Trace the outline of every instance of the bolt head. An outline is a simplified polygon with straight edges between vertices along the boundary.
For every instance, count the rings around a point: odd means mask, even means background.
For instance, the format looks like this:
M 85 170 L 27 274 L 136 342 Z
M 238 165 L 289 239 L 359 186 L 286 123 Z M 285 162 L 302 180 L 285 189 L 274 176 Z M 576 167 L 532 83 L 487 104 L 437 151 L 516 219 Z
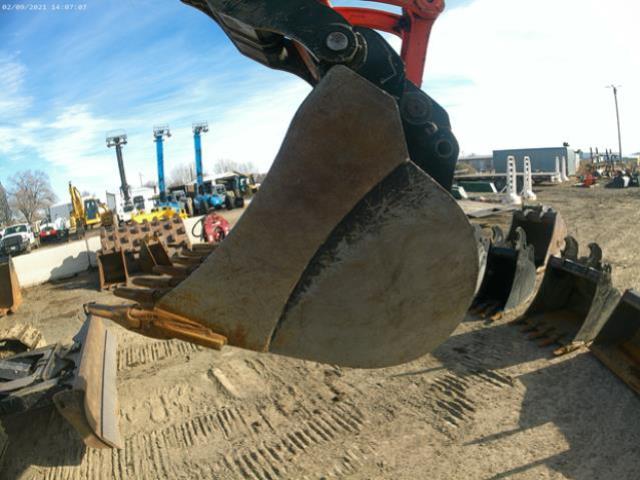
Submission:
M 337 52 L 343 51 L 347 49 L 349 45 L 349 41 L 348 36 L 341 32 L 331 32 L 326 39 L 326 46 L 331 50 Z

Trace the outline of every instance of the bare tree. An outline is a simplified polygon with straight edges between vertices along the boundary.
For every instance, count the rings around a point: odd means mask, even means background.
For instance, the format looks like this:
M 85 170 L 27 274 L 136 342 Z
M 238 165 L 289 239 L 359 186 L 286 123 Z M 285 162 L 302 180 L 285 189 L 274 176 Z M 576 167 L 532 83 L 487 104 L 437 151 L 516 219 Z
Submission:
M 48 175 L 40 170 L 27 170 L 19 172 L 10 179 L 11 185 L 9 191 L 11 204 L 14 209 L 20 212 L 27 222 L 31 223 L 37 219 L 42 218 L 44 211 L 56 201 L 56 197 L 51 187 Z
M 0 182 L 0 226 L 10 224 L 12 219 L 12 212 L 7 198 L 6 191 Z
M 168 186 L 170 187 L 188 184 L 195 180 L 195 173 L 194 169 L 191 165 L 187 164 L 181 164 L 171 170 L 168 182 Z
M 214 166 L 214 173 L 219 174 L 231 171 L 235 171 L 239 173 L 248 174 L 257 172 L 256 167 L 254 163 L 250 161 L 242 162 L 237 162 L 233 160 L 229 159 L 216 159 Z

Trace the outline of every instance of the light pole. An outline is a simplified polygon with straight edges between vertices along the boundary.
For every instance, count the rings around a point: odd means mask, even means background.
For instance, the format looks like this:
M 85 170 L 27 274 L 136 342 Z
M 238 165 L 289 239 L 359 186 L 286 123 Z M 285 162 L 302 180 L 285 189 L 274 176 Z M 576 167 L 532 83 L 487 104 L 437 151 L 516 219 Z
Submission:
M 619 85 L 612 85 L 607 86 L 607 88 L 611 88 L 613 90 L 616 113 L 617 125 L 618 136 L 619 152 L 619 157 L 621 163 L 623 156 L 622 153 L 621 134 L 620 121 L 619 108 L 618 99 L 618 95 L 617 97 Z

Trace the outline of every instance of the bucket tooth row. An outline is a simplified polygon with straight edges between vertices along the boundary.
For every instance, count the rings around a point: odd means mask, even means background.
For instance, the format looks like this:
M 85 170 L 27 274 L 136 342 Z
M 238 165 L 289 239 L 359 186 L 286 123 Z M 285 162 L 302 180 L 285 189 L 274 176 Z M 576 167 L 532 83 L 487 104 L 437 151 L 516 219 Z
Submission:
M 470 312 L 485 317 L 497 318 L 504 312 L 518 307 L 530 297 L 535 287 L 536 275 L 533 246 L 527 243 L 527 235 L 521 227 L 516 227 L 513 239 L 505 241 L 502 231 L 497 227 L 493 227 L 493 237 L 488 253 L 483 281 L 474 300 Z
M 0 261 L 0 317 L 1 317 L 9 313 L 15 313 L 22 303 L 22 297 L 19 283 L 13 263 L 10 257 L 8 259 Z
M 537 207 L 527 207 L 522 210 L 514 212 L 509 232 L 506 239 L 510 241 L 515 241 L 517 236 L 517 229 L 522 228 L 526 234 L 527 242 L 534 247 L 534 254 L 535 264 L 537 268 L 543 268 L 546 264 L 550 256 L 559 256 L 564 245 L 565 239 L 567 235 L 567 227 L 559 212 L 544 206 Z
M 609 318 L 590 346 L 590 350 L 598 359 L 636 392 L 640 395 L 640 292 L 633 290 L 627 290 L 613 310 Z
M 602 251 L 596 243 L 589 244 L 590 254 L 586 257 L 578 258 L 578 242 L 571 237 L 567 237 L 565 249 L 560 257 L 551 257 L 547 265 L 540 289 L 526 312 L 517 322 L 524 325 L 524 330 L 531 339 L 540 340 L 541 347 L 557 343 L 561 346 L 553 352 L 557 355 L 568 353 L 579 348 L 594 339 L 608 318 L 620 297 L 619 293 L 611 284 L 611 265 L 602 263 Z

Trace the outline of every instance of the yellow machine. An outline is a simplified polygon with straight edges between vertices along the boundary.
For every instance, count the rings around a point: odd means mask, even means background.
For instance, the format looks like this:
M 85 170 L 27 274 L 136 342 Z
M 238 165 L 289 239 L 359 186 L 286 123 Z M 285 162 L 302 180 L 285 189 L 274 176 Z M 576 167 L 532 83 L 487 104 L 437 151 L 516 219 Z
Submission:
M 103 203 L 98 199 L 93 197 L 83 198 L 77 188 L 73 186 L 70 181 L 69 186 L 69 190 L 72 206 L 72 210 L 70 216 L 70 234 L 83 232 L 89 228 L 104 226 L 106 227 L 113 226 L 114 222 L 114 216 L 112 211 Z
M 188 215 L 184 209 L 180 209 L 180 211 L 176 211 L 174 208 L 165 206 L 166 207 L 159 207 L 151 209 L 149 212 L 141 211 L 132 214 L 131 219 L 132 222 L 139 223 L 150 222 L 154 220 L 168 220 L 177 215 L 181 218 L 184 219 L 188 218 Z

